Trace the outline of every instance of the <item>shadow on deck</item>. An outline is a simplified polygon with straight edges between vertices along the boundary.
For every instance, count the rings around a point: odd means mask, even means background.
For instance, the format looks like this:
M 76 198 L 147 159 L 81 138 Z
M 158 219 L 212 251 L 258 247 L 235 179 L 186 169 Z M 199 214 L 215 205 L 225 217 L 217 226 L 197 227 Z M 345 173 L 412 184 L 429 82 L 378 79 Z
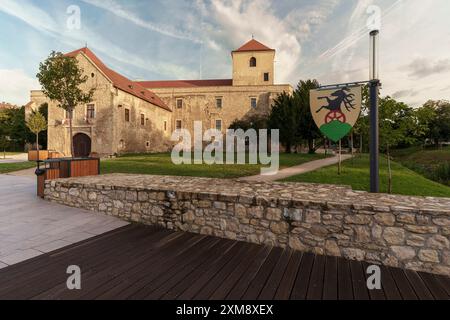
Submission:
M 366 285 L 366 271 L 368 264 L 331 257 L 321 256 L 205 236 L 179 232 L 173 232 L 153 227 L 128 226 L 120 229 L 10 267 L 0 270 L 0 299 L 123 299 L 242 300 L 305 300 L 383 300 L 450 299 L 450 278 L 417 272 L 382 267 L 382 290 L 369 291 Z M 65 285 L 69 275 L 65 272 L 70 265 L 80 266 L 82 273 L 82 290 L 69 291 Z

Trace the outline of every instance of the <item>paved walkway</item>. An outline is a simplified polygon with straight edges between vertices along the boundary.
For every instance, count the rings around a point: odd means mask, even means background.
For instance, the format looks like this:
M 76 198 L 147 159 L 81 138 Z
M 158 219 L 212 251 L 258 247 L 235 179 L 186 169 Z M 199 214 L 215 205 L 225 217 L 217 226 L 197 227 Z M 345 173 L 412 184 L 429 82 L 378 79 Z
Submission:
M 115 218 L 93 213 L 79 209 L 71 208 L 47 202 L 36 197 L 35 177 L 31 176 L 22 176 L 0 175 L 0 269 L 5 267 L 78 242 L 129 224 Z
M 336 157 L 323 159 L 310 162 L 300 165 L 281 170 L 275 175 L 268 176 L 266 175 L 261 175 L 246 177 L 239 179 L 240 181 L 257 182 L 270 182 L 282 180 L 290 177 L 298 175 L 317 170 L 321 168 L 333 165 L 339 163 L 339 158 L 337 155 Z M 351 159 L 352 155 L 342 155 L 342 161 L 346 160 Z
M 28 160 L 28 154 L 26 153 L 11 155 L 7 155 L 5 160 L 3 157 L 3 155 L 4 154 L 0 153 L 0 164 L 5 163 L 16 163 L 27 162 Z

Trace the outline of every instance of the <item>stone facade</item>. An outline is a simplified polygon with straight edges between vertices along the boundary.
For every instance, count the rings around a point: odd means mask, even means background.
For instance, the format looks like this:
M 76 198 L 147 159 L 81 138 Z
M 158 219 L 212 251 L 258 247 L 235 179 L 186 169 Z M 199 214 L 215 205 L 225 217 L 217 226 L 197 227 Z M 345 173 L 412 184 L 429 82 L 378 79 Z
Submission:
M 353 191 L 347 187 L 306 184 L 264 183 L 248 183 L 240 181 L 196 178 L 125 175 L 108 175 L 103 176 L 51 181 L 47 182 L 45 188 L 46 200 L 99 212 L 134 222 L 161 226 L 170 229 L 217 236 L 236 240 L 282 247 L 380 264 L 439 274 L 450 275 L 450 199 L 397 196 Z
M 131 81 L 107 68 L 88 48 L 77 50 L 74 55 L 83 71 L 88 77 L 88 81 L 84 86 L 85 92 L 92 88 L 96 89 L 91 105 L 95 107 L 95 118 L 88 118 L 87 104 L 76 108 L 73 121 L 74 135 L 83 134 L 91 141 L 91 151 L 103 156 L 126 153 L 161 152 L 169 151 L 175 143 L 170 141 L 170 137 L 181 120 L 181 127 L 192 132 L 194 121 L 202 121 L 204 130 L 218 127 L 218 123 L 224 132 L 233 121 L 255 114 L 268 114 L 274 98 L 283 92 L 293 93 L 291 85 L 274 85 L 274 66 L 275 50 L 270 49 L 252 39 L 242 51 L 233 51 L 233 80 L 218 80 L 219 85 L 212 85 L 209 80 L 193 80 L 197 85 L 184 87 L 185 81 L 162 81 L 157 83 L 165 83 L 163 88 L 144 85 L 152 82 L 143 82 Z M 49 101 L 41 91 L 31 91 L 31 101 L 27 106 L 27 114 L 37 109 L 44 103 L 49 103 L 48 148 L 66 156 L 70 155 L 70 138 L 67 114 L 56 103 Z M 146 99 L 142 99 L 142 95 L 147 96 L 153 95 L 164 102 L 163 107 Z M 250 68 L 249 61 L 252 58 L 256 59 L 256 66 Z M 177 100 L 182 100 L 182 107 L 178 107 Z M 222 106 L 218 107 L 217 101 L 220 97 Z M 246 47 L 255 51 L 247 51 Z M 166 85 L 173 82 L 174 86 Z M 130 90 L 136 93 L 130 95 Z
M 203 125 L 203 130 L 213 129 L 217 129 L 216 124 L 217 119 L 221 121 L 221 128 L 224 133 L 236 119 L 241 119 L 255 115 L 267 115 L 270 111 L 274 99 L 280 94 L 284 92 L 292 94 L 293 90 L 290 85 L 261 85 L 257 86 L 220 86 L 188 88 L 152 88 L 152 91 L 156 93 L 167 105 L 172 107 L 173 112 L 171 126 L 176 129 L 176 122 L 181 121 L 182 128 L 193 132 L 194 125 L 194 121 L 201 121 Z M 257 103 L 256 108 L 251 107 L 251 98 L 257 98 Z M 218 108 L 216 98 L 222 100 L 222 107 Z M 182 107 L 177 109 L 177 101 L 182 100 Z

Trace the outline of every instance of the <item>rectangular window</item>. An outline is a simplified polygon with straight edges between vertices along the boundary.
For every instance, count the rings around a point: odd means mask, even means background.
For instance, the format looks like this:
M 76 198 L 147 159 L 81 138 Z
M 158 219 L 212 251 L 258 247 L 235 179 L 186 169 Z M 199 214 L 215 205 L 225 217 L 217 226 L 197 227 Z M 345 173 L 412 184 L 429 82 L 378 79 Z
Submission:
M 177 130 L 181 130 L 182 128 L 182 121 L 180 120 L 176 120 L 176 128 Z
M 167 121 L 164 121 L 164 131 L 167 131 Z
M 93 104 L 88 104 L 86 110 L 86 118 L 89 119 L 94 119 L 95 117 L 95 105 Z
M 145 124 L 145 115 L 143 114 L 141 114 L 141 126 L 144 126 Z
M 256 109 L 257 107 L 257 98 L 251 98 L 251 108 Z
M 182 109 L 183 105 L 183 100 L 181 99 L 177 99 L 176 102 L 177 109 Z
M 130 111 L 129 109 L 125 109 L 125 122 L 130 122 Z
M 267 82 L 269 81 L 270 77 L 269 78 L 269 73 L 264 73 L 264 81 Z
M 216 130 L 222 131 L 222 120 L 216 120 Z
M 221 97 L 217 98 L 216 99 L 216 108 L 221 109 L 222 109 L 223 103 L 223 101 Z

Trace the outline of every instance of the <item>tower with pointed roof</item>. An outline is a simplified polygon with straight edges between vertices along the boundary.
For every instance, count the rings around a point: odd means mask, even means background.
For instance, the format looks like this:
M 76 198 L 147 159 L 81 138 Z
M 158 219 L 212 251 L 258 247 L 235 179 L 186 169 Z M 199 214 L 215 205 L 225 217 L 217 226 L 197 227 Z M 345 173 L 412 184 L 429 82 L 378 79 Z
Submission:
M 274 70 L 275 50 L 270 48 L 254 39 L 253 39 L 248 42 L 238 49 L 232 52 L 233 64 L 233 86 L 249 86 L 270 85 L 274 85 Z

